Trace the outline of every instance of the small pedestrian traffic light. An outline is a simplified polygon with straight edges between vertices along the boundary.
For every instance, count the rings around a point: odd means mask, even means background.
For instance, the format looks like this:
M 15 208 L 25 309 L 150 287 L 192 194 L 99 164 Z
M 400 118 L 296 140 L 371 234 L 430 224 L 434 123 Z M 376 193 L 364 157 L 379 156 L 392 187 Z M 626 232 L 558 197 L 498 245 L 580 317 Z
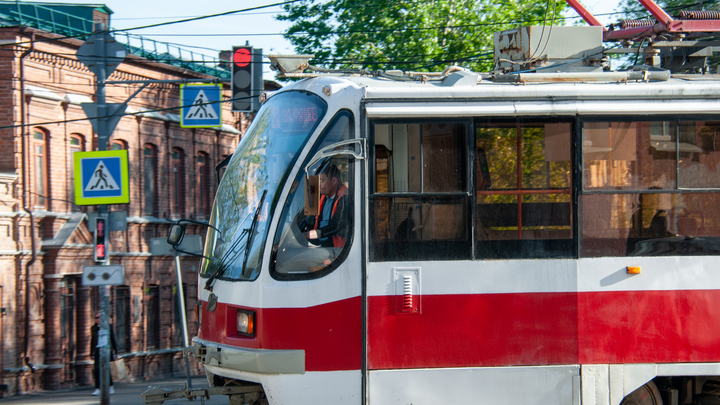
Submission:
M 94 260 L 97 262 L 105 262 L 107 259 L 107 218 L 101 217 L 97 217 L 95 225 L 94 244 Z
M 241 47 L 233 47 L 232 58 L 232 75 L 231 82 L 232 106 L 231 110 L 234 112 L 248 112 L 252 111 L 252 86 L 254 73 L 253 52 L 253 48 L 249 46 L 243 46 Z

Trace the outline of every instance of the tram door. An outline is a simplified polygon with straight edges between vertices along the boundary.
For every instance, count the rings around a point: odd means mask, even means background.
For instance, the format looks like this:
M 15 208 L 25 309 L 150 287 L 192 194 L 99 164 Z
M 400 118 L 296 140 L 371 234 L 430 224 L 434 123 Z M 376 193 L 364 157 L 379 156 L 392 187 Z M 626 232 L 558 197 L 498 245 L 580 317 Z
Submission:
M 279 281 L 278 286 L 287 288 L 286 301 L 293 300 L 293 305 L 304 309 L 293 309 L 287 314 L 294 314 L 291 318 L 276 323 L 284 329 L 274 332 L 275 337 L 285 334 L 293 337 L 288 346 L 305 350 L 305 373 L 310 379 L 321 385 L 327 385 L 325 378 L 332 378 L 332 389 L 322 390 L 329 396 L 315 399 L 316 403 L 345 403 L 359 399 L 361 387 L 362 347 L 361 256 L 362 246 L 359 197 L 357 192 L 360 176 L 361 161 L 355 158 L 363 145 L 353 137 L 356 131 L 354 116 L 350 111 L 342 110 L 335 115 L 302 165 L 302 169 L 291 182 L 292 188 L 282 210 L 276 235 L 273 244 L 272 277 Z M 267 309 L 264 316 L 272 316 L 273 312 Z
M 472 122 L 459 120 L 454 122 L 441 121 L 378 123 L 372 124 L 373 150 L 369 218 L 368 317 L 372 321 L 368 323 L 368 366 L 370 370 L 391 370 L 425 367 L 424 359 L 411 350 L 416 338 L 401 342 L 409 329 L 427 326 L 421 324 L 430 308 L 425 306 L 422 279 L 430 269 L 428 265 L 442 261 L 468 261 L 472 252 L 471 233 L 468 158 L 468 135 Z M 433 351 L 420 350 L 427 354 Z
M 75 380 L 75 369 L 74 365 L 76 354 L 77 322 L 76 312 L 77 310 L 76 299 L 77 287 L 80 281 L 79 276 L 66 276 L 61 280 L 60 285 L 61 293 L 60 297 L 61 303 L 61 317 L 60 321 L 61 333 L 61 349 L 63 354 L 64 370 L 64 382 L 70 382 Z
M 536 277 L 538 264 L 518 259 L 572 258 L 572 232 L 570 194 L 570 123 L 507 121 L 398 119 L 371 123 L 370 189 L 368 210 L 367 351 L 369 398 L 371 403 L 416 403 L 441 391 L 437 387 L 453 386 L 452 392 L 443 391 L 445 403 L 464 403 L 481 394 L 488 403 L 560 403 L 572 395 L 573 368 L 530 369 L 537 365 L 576 363 L 572 334 L 562 335 L 555 332 L 569 330 L 577 320 L 577 299 L 571 294 L 526 294 L 535 286 L 529 281 L 527 290 L 517 290 L 518 274 Z M 519 388 L 515 385 L 518 380 L 551 381 L 559 387 L 556 398 L 540 402 L 532 392 L 545 388 L 540 383 Z M 498 374 L 496 368 L 525 365 L 526 369 L 508 367 Z M 414 387 L 404 392 L 396 388 L 401 384 Z

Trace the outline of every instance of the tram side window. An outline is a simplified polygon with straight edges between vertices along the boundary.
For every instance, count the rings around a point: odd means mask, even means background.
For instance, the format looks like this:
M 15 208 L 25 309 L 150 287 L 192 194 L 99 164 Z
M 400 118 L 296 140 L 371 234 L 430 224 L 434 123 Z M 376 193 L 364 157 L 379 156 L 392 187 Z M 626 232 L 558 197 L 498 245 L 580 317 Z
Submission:
M 476 258 L 485 259 L 547 258 L 574 257 L 571 193 L 571 137 L 572 125 L 567 122 L 477 122 L 475 138 L 476 202 Z
M 345 155 L 327 157 L 307 168 L 307 176 L 305 169 L 311 158 L 322 148 L 347 140 L 353 139 L 353 116 L 344 110 L 335 117 L 309 155 L 295 179 L 283 209 L 272 250 L 271 271 L 274 278 L 288 280 L 320 277 L 334 270 L 347 254 L 352 240 L 353 224 L 353 159 Z
M 417 123 L 373 124 L 375 165 L 374 192 L 371 196 L 371 240 L 370 257 L 372 261 L 470 259 L 471 255 L 470 231 L 468 218 L 467 123 Z
M 716 142 L 720 129 L 720 122 L 667 120 L 663 121 L 608 121 L 583 123 L 583 189 L 580 201 L 582 210 L 580 253 L 584 257 L 609 256 L 706 255 L 720 255 L 720 213 L 716 208 L 720 199 L 720 154 Z

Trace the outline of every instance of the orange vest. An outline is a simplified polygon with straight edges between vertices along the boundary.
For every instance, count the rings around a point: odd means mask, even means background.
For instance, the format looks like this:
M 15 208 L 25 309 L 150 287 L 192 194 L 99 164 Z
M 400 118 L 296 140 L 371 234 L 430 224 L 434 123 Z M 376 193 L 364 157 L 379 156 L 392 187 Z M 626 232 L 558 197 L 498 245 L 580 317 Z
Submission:
M 334 217 L 337 209 L 338 204 L 341 198 L 347 195 L 348 191 L 347 187 L 345 185 L 341 185 L 341 186 L 337 193 L 337 197 L 334 203 L 331 213 L 331 217 Z M 332 237 L 333 245 L 335 247 L 344 247 L 347 239 L 345 236 L 336 235 Z M 319 207 L 319 212 L 316 218 L 314 229 L 318 229 L 321 215 L 326 197 L 325 195 L 322 195 L 320 200 Z

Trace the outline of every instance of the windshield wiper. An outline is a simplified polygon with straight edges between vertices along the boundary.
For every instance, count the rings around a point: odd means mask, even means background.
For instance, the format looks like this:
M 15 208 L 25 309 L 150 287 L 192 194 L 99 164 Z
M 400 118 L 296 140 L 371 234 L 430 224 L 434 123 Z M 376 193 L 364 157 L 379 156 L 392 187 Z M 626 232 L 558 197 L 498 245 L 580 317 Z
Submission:
M 205 289 L 212 292 L 213 290 L 213 283 L 216 278 L 224 274 L 237 257 L 239 253 L 235 250 L 245 239 L 247 248 L 250 231 L 251 231 L 258 218 L 258 213 L 264 200 L 266 193 L 265 189 L 261 198 L 256 207 L 253 221 L 250 227 L 242 230 L 241 234 L 237 239 L 233 240 L 237 232 L 237 230 L 230 239 L 232 241 L 232 245 L 225 248 L 220 258 L 214 271 L 205 283 Z M 249 212 L 238 224 L 243 224 L 252 213 L 253 212 Z
M 262 206 L 268 190 L 264 190 L 255 212 L 252 223 L 247 236 L 247 239 L 242 267 L 242 274 L 244 274 L 249 256 L 250 250 L 252 246 L 252 242 L 255 235 L 257 226 L 262 209 Z
M 229 260 L 229 253 L 233 251 L 240 243 L 243 240 L 245 231 L 244 231 L 238 239 L 233 242 L 232 246 L 226 248 L 219 260 L 217 266 L 214 271 L 208 279 L 205 284 L 205 289 L 212 292 L 213 290 L 212 284 L 215 279 L 225 273 L 225 271 L 229 268 L 229 264 L 232 260 Z

